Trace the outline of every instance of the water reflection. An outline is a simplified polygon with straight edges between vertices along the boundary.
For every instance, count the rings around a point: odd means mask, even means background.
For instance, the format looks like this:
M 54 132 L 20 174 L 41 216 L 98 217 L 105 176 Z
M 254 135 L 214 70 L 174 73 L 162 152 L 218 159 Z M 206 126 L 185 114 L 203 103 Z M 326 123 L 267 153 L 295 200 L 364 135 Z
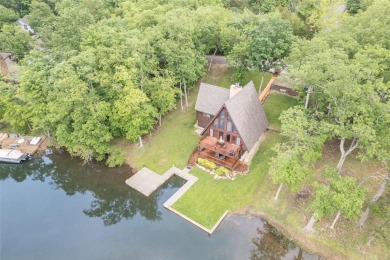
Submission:
M 3 197 L 0 201 L 1 214 L 0 259 L 189 259 L 297 259 L 301 259 L 302 253 L 298 247 L 287 243 L 272 232 L 265 222 L 258 217 L 231 215 L 227 216 L 212 236 L 208 237 L 206 233 L 163 207 L 163 203 L 185 182 L 178 177 L 173 177 L 148 198 L 127 186 L 124 181 L 132 175 L 127 167 L 110 169 L 99 163 L 85 164 L 77 159 L 73 159 L 65 154 L 54 154 L 35 158 L 28 162 L 20 165 L 0 165 L 0 193 Z M 303 259 L 311 259 L 307 253 L 303 252 Z
M 262 226 L 256 228 L 257 236 L 252 238 L 252 242 L 255 247 L 250 250 L 250 259 L 253 260 L 283 259 L 292 259 L 296 260 L 311 259 L 319 259 L 318 256 L 305 252 L 292 241 L 286 238 L 278 231 L 275 228 L 264 222 Z
M 47 182 L 55 189 L 62 189 L 68 196 L 72 196 L 78 193 L 84 194 L 89 191 L 92 194 L 94 199 L 90 204 L 90 208 L 83 210 L 84 214 L 90 217 L 96 217 L 101 218 L 106 226 L 115 224 L 123 220 L 127 220 L 133 218 L 137 213 L 148 220 L 155 221 L 161 220 L 162 213 L 159 209 L 158 202 L 165 189 L 159 189 L 149 197 L 147 197 L 132 189 L 125 184 L 125 180 L 131 176 L 130 168 L 125 166 L 113 169 L 109 168 L 98 162 L 85 163 L 64 153 L 55 153 L 50 155 L 37 156 L 29 161 L 20 165 L 0 164 L 0 180 L 12 179 L 18 182 L 22 182 L 28 178 L 36 181 Z M 166 188 L 173 188 L 182 186 L 184 182 L 183 180 L 176 178 L 165 184 Z

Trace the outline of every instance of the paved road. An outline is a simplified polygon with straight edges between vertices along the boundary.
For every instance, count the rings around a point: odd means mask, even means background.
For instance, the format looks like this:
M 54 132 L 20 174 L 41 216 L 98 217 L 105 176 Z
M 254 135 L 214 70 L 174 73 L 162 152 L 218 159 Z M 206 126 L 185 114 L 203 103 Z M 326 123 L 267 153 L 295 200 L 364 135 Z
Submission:
M 226 57 L 224 56 L 217 56 L 217 55 L 213 57 L 212 55 L 206 55 L 206 59 L 208 60 L 208 63 L 210 63 L 212 58 L 212 63 L 215 64 L 227 64 Z

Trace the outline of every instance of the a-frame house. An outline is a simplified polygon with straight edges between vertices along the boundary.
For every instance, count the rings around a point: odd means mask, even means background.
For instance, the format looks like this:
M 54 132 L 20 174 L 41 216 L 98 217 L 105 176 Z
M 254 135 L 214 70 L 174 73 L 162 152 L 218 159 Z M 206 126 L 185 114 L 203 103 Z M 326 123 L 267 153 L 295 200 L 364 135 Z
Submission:
M 207 159 L 232 170 L 239 164 L 241 158 L 246 152 L 250 152 L 256 143 L 269 126 L 269 124 L 252 81 L 242 88 L 236 85 L 231 86 L 230 90 L 207 84 L 201 84 L 195 108 L 197 116 L 198 127 L 204 127 L 202 133 L 203 137 L 199 143 L 197 156 L 202 158 Z

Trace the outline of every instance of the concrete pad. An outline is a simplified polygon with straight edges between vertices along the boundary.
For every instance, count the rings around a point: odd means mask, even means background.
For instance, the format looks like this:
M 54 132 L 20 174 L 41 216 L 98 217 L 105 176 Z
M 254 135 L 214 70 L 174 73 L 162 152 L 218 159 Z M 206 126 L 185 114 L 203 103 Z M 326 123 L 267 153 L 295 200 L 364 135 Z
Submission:
M 126 180 L 126 184 L 142 193 L 147 196 L 148 196 L 152 193 L 160 186 L 165 182 L 164 178 L 145 167 L 142 168 L 142 169 L 130 178 Z

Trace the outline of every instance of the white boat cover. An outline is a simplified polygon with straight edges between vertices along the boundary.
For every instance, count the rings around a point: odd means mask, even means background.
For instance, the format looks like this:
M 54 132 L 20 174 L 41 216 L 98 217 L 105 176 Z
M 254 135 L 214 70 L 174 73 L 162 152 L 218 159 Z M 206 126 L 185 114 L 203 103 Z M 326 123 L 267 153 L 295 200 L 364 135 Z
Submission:
M 30 141 L 30 145 L 37 145 L 41 139 L 41 137 L 35 137 Z
M 11 159 L 17 160 L 18 159 L 25 154 L 18 150 L 6 149 L 0 149 L 0 158 Z

